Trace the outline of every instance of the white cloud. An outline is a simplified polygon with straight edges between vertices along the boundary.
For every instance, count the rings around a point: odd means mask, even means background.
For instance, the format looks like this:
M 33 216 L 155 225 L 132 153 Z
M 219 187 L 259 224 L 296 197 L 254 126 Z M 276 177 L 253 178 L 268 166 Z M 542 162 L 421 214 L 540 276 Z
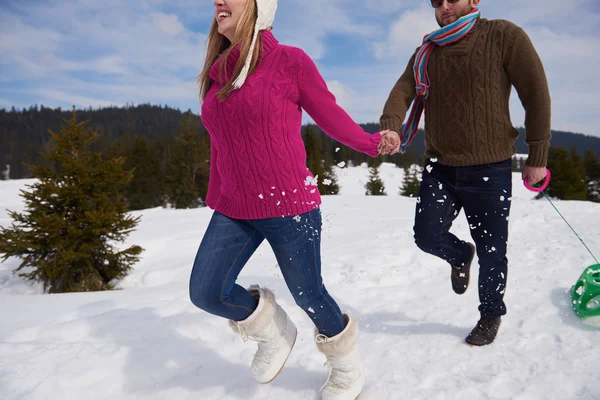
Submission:
M 43 27 L 34 27 L 23 22 L 21 17 L 5 14 L 0 14 L 0 50 L 3 54 L 3 58 L 9 56 L 25 52 L 36 51 L 53 51 L 58 48 L 60 41 L 64 39 L 62 35 L 54 30 Z
M 325 36 L 329 34 L 364 37 L 376 37 L 384 32 L 382 27 L 374 23 L 366 23 L 351 14 L 357 10 L 349 7 L 346 3 L 339 0 L 334 1 L 310 0 L 290 0 L 284 4 L 278 5 L 278 13 L 274 25 L 274 34 L 286 44 L 302 48 L 308 55 L 317 60 L 323 58 L 326 54 L 326 47 L 323 42 Z
M 185 27 L 181 23 L 177 15 L 170 14 L 170 15 L 165 14 L 161 13 L 155 13 L 153 16 L 156 23 L 160 29 L 160 30 L 170 36 L 176 36 L 186 31 Z
M 334 95 L 336 97 L 336 101 L 341 107 L 346 108 L 350 106 L 357 94 L 354 90 L 350 88 L 345 86 L 340 82 L 336 80 L 331 81 L 327 81 L 327 85 L 329 89 Z
M 120 103 L 109 100 L 86 97 L 51 89 L 43 89 L 38 91 L 39 98 L 42 100 L 41 103 L 56 103 L 68 106 L 70 105 L 74 105 L 78 108 L 96 107 L 117 106 L 123 106 L 125 103 Z
M 28 24 L 23 23 L 21 17 L 8 14 L 2 17 L 2 24 L 0 49 L 11 52 L 9 56 L 18 56 L 28 60 L 39 59 L 40 54 L 51 54 L 70 70 L 79 67 L 86 70 L 104 70 L 124 72 L 123 61 L 140 69 L 153 70 L 164 68 L 171 70 L 177 70 L 183 67 L 200 68 L 203 59 L 206 35 L 186 29 L 177 15 L 155 12 L 145 9 L 144 3 L 137 4 L 140 7 L 95 9 L 91 4 L 72 4 L 66 2 L 57 4 L 53 7 L 40 6 L 43 13 L 37 7 L 28 18 Z M 59 21 L 65 18 L 70 18 L 67 31 Z M 90 64 L 98 64 L 99 59 L 106 66 L 98 68 L 90 68 Z M 62 15 L 67 14 L 52 22 L 51 16 Z M 85 18 L 92 13 L 95 18 Z
M 422 44 L 422 40 L 425 35 L 439 28 L 432 15 L 432 10 L 423 7 L 415 10 L 409 10 L 403 13 L 397 21 L 393 23 L 389 32 L 388 36 L 384 42 L 376 42 L 374 45 L 374 51 L 377 58 L 382 59 L 403 56 L 409 59 L 417 48 Z
M 597 0 L 571 0 L 567 3 L 563 0 L 528 0 L 525 7 L 523 0 L 515 0 L 489 1 L 483 0 L 480 7 L 483 14 L 488 18 L 506 19 L 521 26 L 536 27 L 551 26 L 554 30 L 561 32 L 571 29 L 583 33 L 598 30 L 600 11 Z
M 45 53 L 40 56 L 39 63 L 40 71 L 47 73 L 54 71 L 91 71 L 103 74 L 111 74 L 124 75 L 128 72 L 124 61 L 121 56 L 117 55 L 95 58 L 85 61 L 71 61 L 67 59 L 59 59 L 53 54 Z
M 0 18 L 0 47 L 2 63 L 11 67 L 10 76 L 0 77 L 3 82 L 22 82 L 18 89 L 11 89 L 13 93 L 20 93 L 19 97 L 30 96 L 32 104 L 44 104 L 48 106 L 63 106 L 73 104 L 96 107 L 105 104 L 119 104 L 148 102 L 175 105 L 188 104 L 192 109 L 198 106 L 196 78 L 203 64 L 206 41 L 206 35 L 186 28 L 177 15 L 159 12 L 142 1 L 134 5 L 118 2 L 109 7 L 92 4 L 59 1 L 51 5 L 46 4 L 19 10 L 19 15 L 6 12 Z M 3 89 L 0 95 L 7 97 Z M 68 24 L 61 23 L 66 19 Z

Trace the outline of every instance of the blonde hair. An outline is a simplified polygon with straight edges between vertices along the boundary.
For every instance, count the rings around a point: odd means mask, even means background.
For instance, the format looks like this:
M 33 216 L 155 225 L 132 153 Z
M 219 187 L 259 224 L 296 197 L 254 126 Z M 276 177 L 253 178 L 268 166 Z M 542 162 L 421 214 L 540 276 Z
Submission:
M 239 45 L 240 47 L 240 55 L 238 59 L 232 75 L 221 90 L 217 93 L 217 97 L 222 101 L 226 99 L 234 90 L 233 83 L 240 74 L 248 54 L 254 32 L 254 28 L 258 17 L 257 10 L 256 0 L 248 0 L 247 4 L 239 20 L 235 33 L 234 42 L 232 43 L 224 36 L 218 32 L 218 24 L 216 20 L 213 21 L 207 42 L 207 48 L 205 61 L 203 69 L 198 78 L 200 86 L 200 97 L 203 102 L 209 89 L 211 81 L 209 74 L 212 67 L 222 55 L 222 60 L 219 70 L 219 77 L 225 76 L 227 63 L 227 59 L 234 48 Z M 258 35 L 252 56 L 248 75 L 252 74 L 255 70 L 262 56 L 262 37 Z

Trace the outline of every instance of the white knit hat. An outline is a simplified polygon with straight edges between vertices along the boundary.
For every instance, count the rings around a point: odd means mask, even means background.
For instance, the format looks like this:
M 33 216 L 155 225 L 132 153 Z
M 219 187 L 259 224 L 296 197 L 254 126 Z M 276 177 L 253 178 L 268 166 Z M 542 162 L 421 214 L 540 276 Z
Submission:
M 277 7 L 277 0 L 255 0 L 257 5 L 257 15 L 258 15 L 255 26 L 252 40 L 246 60 L 243 68 L 233 84 L 234 88 L 238 89 L 242 86 L 246 79 L 248 74 L 253 53 L 257 38 L 260 31 L 270 28 L 272 25 L 274 20 Z

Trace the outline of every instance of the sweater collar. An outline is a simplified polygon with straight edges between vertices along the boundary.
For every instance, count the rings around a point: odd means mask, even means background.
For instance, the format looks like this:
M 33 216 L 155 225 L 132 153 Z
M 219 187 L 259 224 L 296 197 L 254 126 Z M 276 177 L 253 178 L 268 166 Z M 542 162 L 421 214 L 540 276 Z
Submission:
M 240 45 L 236 45 L 231 51 L 226 61 L 226 76 L 219 80 L 220 68 L 223 61 L 221 57 L 214 63 L 210 70 L 209 75 L 212 80 L 223 85 L 227 82 L 234 72 L 236 64 L 240 56 Z M 270 30 L 263 30 L 260 34 L 262 38 L 262 42 L 263 58 L 267 56 L 279 43 Z

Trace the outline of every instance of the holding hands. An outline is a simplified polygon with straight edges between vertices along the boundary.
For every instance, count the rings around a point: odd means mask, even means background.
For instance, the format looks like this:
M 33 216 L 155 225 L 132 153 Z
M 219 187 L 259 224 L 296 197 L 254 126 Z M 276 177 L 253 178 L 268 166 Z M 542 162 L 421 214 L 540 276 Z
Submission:
M 380 143 L 378 147 L 378 151 L 380 155 L 394 154 L 398 152 L 401 144 L 399 135 L 397 132 L 389 130 L 385 130 L 380 132 L 382 138 Z

